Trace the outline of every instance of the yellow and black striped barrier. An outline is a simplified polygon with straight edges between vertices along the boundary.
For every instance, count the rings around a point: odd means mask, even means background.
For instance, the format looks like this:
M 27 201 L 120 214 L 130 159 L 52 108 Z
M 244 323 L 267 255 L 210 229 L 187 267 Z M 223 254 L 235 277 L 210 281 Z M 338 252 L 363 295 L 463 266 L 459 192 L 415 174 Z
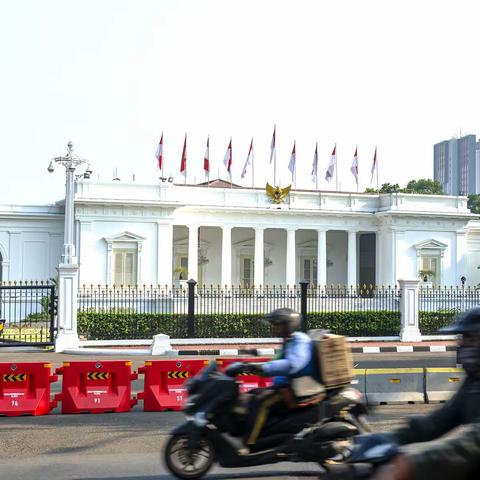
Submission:
M 107 380 L 109 377 L 109 372 L 87 372 L 87 378 L 90 380 Z
M 167 376 L 167 378 L 172 379 L 185 379 L 189 377 L 189 371 L 168 371 Z
M 26 374 L 24 373 L 22 374 L 7 374 L 3 375 L 3 381 L 8 382 L 18 382 L 25 381 L 26 379 Z

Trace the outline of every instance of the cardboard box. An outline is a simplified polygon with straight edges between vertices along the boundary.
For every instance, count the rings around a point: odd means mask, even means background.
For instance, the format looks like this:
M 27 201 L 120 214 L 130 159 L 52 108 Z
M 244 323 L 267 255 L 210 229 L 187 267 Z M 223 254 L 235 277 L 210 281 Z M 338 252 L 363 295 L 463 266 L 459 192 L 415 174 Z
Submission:
M 329 389 L 350 384 L 354 376 L 351 349 L 346 337 L 327 333 L 322 330 L 313 330 L 308 333 L 315 343 L 318 356 L 322 379 L 326 388 Z

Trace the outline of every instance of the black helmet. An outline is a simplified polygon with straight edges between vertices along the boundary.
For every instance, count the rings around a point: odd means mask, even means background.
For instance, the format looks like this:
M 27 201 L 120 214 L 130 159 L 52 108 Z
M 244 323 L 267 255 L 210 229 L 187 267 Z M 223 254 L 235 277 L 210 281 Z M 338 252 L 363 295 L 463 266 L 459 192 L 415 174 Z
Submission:
M 299 313 L 289 308 L 281 308 L 273 311 L 265 316 L 265 319 L 273 325 L 286 325 L 287 327 L 288 334 L 290 334 L 301 329 L 301 318 Z
M 480 335 L 480 308 L 474 308 L 460 315 L 454 323 L 439 330 L 443 333 L 460 334 L 469 333 L 471 334 Z

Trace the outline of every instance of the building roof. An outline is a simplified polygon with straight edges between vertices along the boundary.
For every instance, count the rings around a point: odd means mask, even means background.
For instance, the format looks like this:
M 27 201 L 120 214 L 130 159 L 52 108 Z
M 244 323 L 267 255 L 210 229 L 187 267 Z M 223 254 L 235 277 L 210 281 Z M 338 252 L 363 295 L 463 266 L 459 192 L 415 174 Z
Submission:
M 196 184 L 198 186 L 207 186 L 213 188 L 242 188 L 240 189 L 246 188 L 240 185 L 232 183 L 229 181 L 224 180 L 219 178 L 217 179 L 211 180 L 209 181 Z

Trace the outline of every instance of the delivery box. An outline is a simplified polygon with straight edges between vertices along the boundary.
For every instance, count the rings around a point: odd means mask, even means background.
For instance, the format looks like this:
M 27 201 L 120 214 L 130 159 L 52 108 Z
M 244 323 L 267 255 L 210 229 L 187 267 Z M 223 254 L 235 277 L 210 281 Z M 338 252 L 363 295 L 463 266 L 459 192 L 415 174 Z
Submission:
M 309 335 L 315 343 L 318 357 L 322 380 L 326 388 L 330 389 L 345 385 L 350 384 L 354 376 L 351 350 L 346 337 L 338 335 L 327 333 L 323 330 L 310 330 Z

